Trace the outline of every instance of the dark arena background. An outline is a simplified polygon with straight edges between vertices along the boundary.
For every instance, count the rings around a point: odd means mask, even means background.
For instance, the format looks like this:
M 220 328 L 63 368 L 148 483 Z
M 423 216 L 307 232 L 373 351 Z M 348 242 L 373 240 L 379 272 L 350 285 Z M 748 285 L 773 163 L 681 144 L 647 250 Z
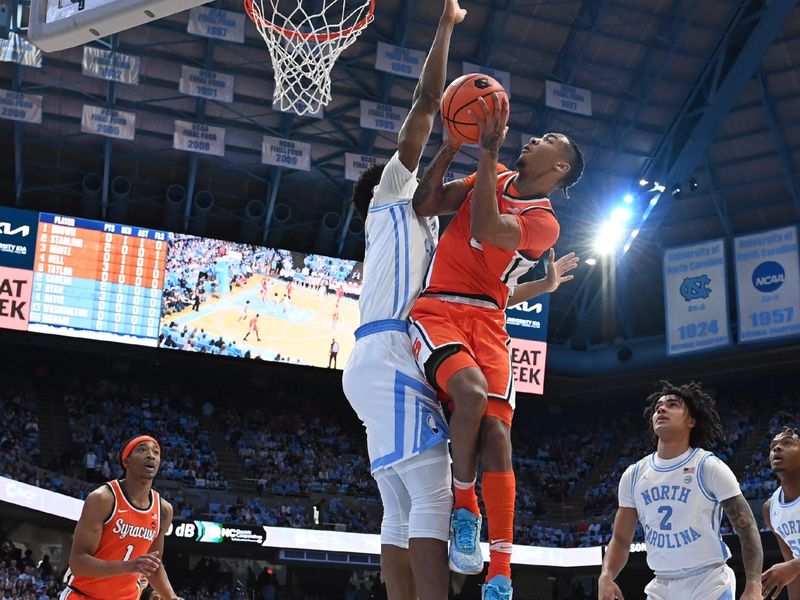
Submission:
M 53 3 L 0 0 L 0 488 L 0 598 L 53 599 L 61 594 L 76 521 L 87 493 L 121 474 L 118 457 L 123 441 L 144 431 L 159 439 L 164 459 L 153 486 L 174 506 L 174 522 L 166 536 L 164 562 L 175 590 L 184 600 L 365 600 L 386 598 L 379 561 L 382 505 L 369 467 L 364 430 L 342 391 L 342 371 L 354 346 L 363 278 L 364 224 L 351 202 L 354 183 L 367 166 L 391 157 L 441 11 L 440 2 L 375 0 L 374 19 L 332 67 L 332 101 L 314 114 L 298 114 L 273 103 L 273 67 L 263 42 L 239 1 L 153 2 L 170 9 L 101 38 L 50 30 L 37 11 Z M 499 159 L 510 167 L 529 138 L 553 131 L 570 134 L 585 153 L 586 171 L 567 199 L 558 191 L 551 198 L 562 229 L 555 255 L 575 251 L 581 257 L 573 282 L 506 311 L 518 401 L 512 436 L 517 491 L 512 562 L 515 600 L 597 599 L 599 570 L 611 536 L 620 475 L 656 447 L 642 411 L 658 380 L 699 381 L 716 400 L 725 435 L 711 450 L 733 469 L 761 529 L 765 569 L 782 560 L 774 534 L 764 526 L 761 507 L 779 485 L 769 463 L 769 441 L 785 426 L 800 427 L 800 8 L 795 1 L 717 0 L 462 0 L 469 16 L 453 30 L 447 82 L 470 71 L 491 74 L 510 95 L 510 127 Z M 627 600 L 641 598 L 650 579 L 641 527 L 618 583 Z M 738 538 L 725 517 L 720 524 L 741 594 L 745 577 Z M 482 576 L 450 575 L 450 598 L 480 599 Z M 454 180 L 475 171 L 478 147 L 464 146 L 446 176 Z M 126 0 L 85 0 L 56 10 L 127 12 Z M 444 136 L 438 118 L 421 163 L 429 164 Z M 529 278 L 545 276 L 540 264 Z

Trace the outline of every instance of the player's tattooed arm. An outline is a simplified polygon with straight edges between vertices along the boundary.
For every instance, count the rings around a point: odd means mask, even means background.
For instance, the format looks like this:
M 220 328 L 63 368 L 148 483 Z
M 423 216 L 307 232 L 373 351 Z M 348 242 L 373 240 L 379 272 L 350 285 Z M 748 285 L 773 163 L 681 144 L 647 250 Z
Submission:
M 758 527 L 751 509 L 743 495 L 739 494 L 720 503 L 740 540 L 742 551 L 742 556 L 746 577 L 747 587 L 752 589 L 757 588 L 759 598 L 761 594 L 761 574 L 763 566 L 763 552 Z
M 413 207 L 418 216 L 432 216 L 457 212 L 467 195 L 469 189 L 464 180 L 458 180 L 445 184 L 443 180 L 446 172 L 460 148 L 460 145 L 444 142 L 425 171 L 413 196 Z

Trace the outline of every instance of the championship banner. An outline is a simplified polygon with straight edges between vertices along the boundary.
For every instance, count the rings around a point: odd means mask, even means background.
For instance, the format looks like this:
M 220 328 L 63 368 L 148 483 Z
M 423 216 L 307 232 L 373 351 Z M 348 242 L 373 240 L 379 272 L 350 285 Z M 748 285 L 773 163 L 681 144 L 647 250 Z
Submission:
M 383 42 L 378 42 L 375 64 L 376 69 L 388 73 L 413 79 L 419 79 L 426 56 L 424 51 L 413 50 L 393 45 Z
M 664 254 L 663 266 L 667 355 L 680 355 L 728 345 L 731 341 L 726 288 L 726 273 L 724 240 L 718 239 L 706 242 L 667 249 Z
M 205 37 L 224 40 L 242 44 L 244 40 L 244 29 L 245 17 L 244 13 L 240 13 L 200 6 L 190 10 L 187 31 L 193 34 Z
M 41 123 L 42 117 L 42 107 L 43 97 L 39 95 L 25 94 L 9 90 L 0 89 L 0 118 L 24 122 L 37 124 Z
M 370 166 L 374 164 L 378 164 L 386 160 L 374 156 L 345 153 L 345 179 L 351 181 L 357 181 L 365 170 Z
M 800 334 L 800 272 L 797 230 L 795 226 L 782 228 L 739 237 L 734 239 L 739 342 L 743 343 L 769 340 Z
M 507 331 L 511 338 L 511 360 L 516 390 L 522 392 L 543 395 L 547 346 L 547 325 L 549 312 L 550 294 L 544 294 L 538 297 L 507 308 L 506 313 Z
M 392 133 L 399 133 L 401 127 L 409 113 L 409 110 L 403 108 L 390 105 L 361 100 L 360 105 L 360 124 L 363 128 L 389 132 Z
M 14 32 L 9 32 L 8 39 L 0 38 L 0 62 L 13 62 L 25 66 L 37 68 L 42 68 L 42 54 L 41 50 Z
M 224 156 L 225 150 L 225 129 L 221 127 L 216 127 L 203 124 L 176 120 L 173 141 L 173 148 L 187 151 L 220 156 Z
M 88 46 L 84 46 L 82 62 L 82 74 L 88 76 L 116 82 L 134 85 L 138 85 L 141 63 L 139 57 Z
M 135 123 L 136 117 L 135 113 L 104 107 L 84 105 L 82 110 L 81 127 L 81 132 L 119 139 L 133 140 L 135 135 Z
M 592 116 L 591 91 L 587 89 L 577 87 L 548 80 L 546 80 L 545 101 L 546 106 L 564 111 L 587 116 Z
M 263 136 L 262 145 L 262 163 L 269 165 L 299 170 L 309 171 L 311 164 L 311 144 L 267 136 Z
M 504 88 L 509 98 L 511 97 L 511 76 L 510 72 L 479 65 L 465 61 L 462 64 L 462 74 L 477 73 L 482 73 L 490 76 L 497 80 Z
M 234 76 L 207 70 L 190 67 L 183 65 L 181 69 L 181 75 L 179 83 L 179 91 L 187 95 L 229 103 L 233 102 L 234 92 Z
M 34 265 L 38 224 L 38 212 L 0 206 L 0 266 L 32 270 Z

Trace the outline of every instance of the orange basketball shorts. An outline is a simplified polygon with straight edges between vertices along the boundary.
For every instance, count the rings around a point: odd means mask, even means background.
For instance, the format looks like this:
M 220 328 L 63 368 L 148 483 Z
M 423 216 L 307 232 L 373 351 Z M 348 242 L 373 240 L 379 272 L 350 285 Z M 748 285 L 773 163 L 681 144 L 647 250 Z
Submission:
M 515 407 L 515 397 L 510 357 L 510 339 L 505 329 L 505 315 L 502 310 L 485 308 L 423 296 L 416 301 L 411 313 L 409 330 L 414 357 L 430 384 L 440 391 L 446 393 L 449 380 L 457 372 L 468 367 L 479 367 L 487 382 L 488 398 L 486 415 L 498 418 L 510 425 Z M 457 410 L 457 399 L 454 399 L 454 410 Z

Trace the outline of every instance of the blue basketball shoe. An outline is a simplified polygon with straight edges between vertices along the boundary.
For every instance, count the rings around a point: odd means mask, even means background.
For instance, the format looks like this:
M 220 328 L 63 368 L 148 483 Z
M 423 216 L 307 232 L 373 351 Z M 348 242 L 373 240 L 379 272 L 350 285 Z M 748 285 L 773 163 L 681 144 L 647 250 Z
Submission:
M 487 582 L 482 585 L 482 591 L 481 596 L 482 600 L 512 600 L 513 591 L 510 578 L 500 575 L 496 575 Z
M 463 574 L 478 574 L 483 570 L 484 562 L 480 546 L 479 538 L 482 521 L 482 516 L 474 514 L 467 509 L 462 508 L 455 510 L 451 518 L 449 556 L 449 566 L 452 571 Z

